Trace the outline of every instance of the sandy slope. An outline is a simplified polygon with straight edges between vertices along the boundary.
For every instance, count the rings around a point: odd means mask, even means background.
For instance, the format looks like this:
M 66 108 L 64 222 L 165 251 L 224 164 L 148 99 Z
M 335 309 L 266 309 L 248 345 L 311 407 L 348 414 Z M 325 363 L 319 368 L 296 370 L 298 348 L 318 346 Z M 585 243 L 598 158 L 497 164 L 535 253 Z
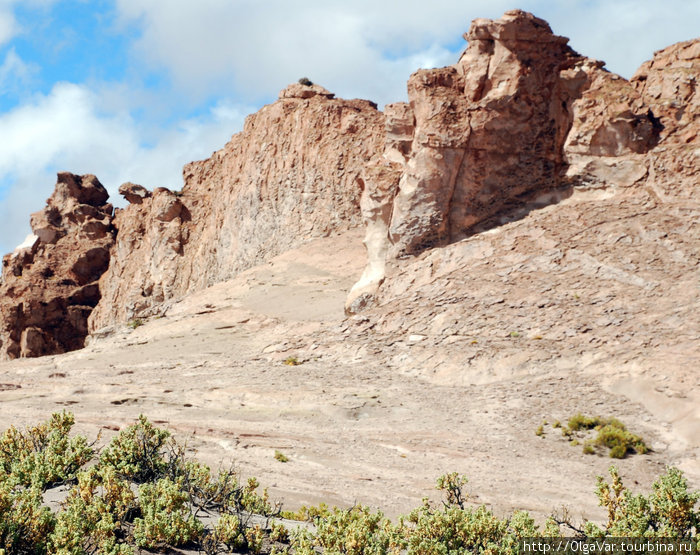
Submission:
M 79 430 L 93 437 L 100 429 L 105 439 L 142 413 L 176 433 L 212 465 L 235 463 L 245 475 L 254 475 L 290 508 L 303 503 L 371 504 L 393 515 L 416 506 L 424 495 L 436 496 L 432 489 L 436 476 L 451 470 L 467 474 L 474 502 L 485 503 L 502 514 L 521 507 L 542 516 L 566 504 L 574 516 L 602 517 L 593 492 L 596 475 L 606 473 L 610 458 L 583 455 L 580 447 L 572 447 L 549 425 L 544 439 L 533 433 L 543 421 L 564 420 L 579 410 L 591 414 L 614 414 L 647 439 L 655 452 L 618 461 L 623 476 L 632 486 L 646 488 L 668 463 L 682 466 L 697 488 L 700 484 L 697 381 L 696 366 L 681 392 L 674 376 L 661 383 L 633 361 L 599 358 L 573 350 L 540 362 L 529 348 L 498 347 L 516 338 L 491 343 L 476 357 L 471 340 L 459 339 L 429 347 L 429 336 L 372 334 L 367 318 L 344 319 L 342 311 L 345 294 L 365 263 L 358 230 L 345 235 L 317 240 L 171 306 L 164 318 L 154 319 L 133 330 L 124 327 L 104 334 L 78 353 L 0 364 L 0 423 L 32 424 L 63 408 L 75 412 Z M 451 360 L 451 365 L 431 363 L 427 353 Z M 273 458 L 278 449 L 291 459 L 283 464 Z M 303 363 L 292 367 L 282 362 L 291 355 Z M 455 248 L 472 249 L 468 241 Z

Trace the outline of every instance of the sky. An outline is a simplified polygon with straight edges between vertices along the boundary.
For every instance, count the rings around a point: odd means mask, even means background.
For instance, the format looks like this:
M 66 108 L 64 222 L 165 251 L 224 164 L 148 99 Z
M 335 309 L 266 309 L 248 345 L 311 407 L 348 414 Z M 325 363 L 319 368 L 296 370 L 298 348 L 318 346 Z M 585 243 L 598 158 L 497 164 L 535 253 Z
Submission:
M 187 162 L 208 157 L 241 129 L 246 115 L 275 100 L 280 89 L 304 76 L 344 98 L 368 98 L 382 105 L 406 99 L 406 81 L 411 73 L 420 67 L 441 67 L 455 62 L 466 44 L 462 37 L 475 17 L 498 18 L 507 9 L 522 8 L 548 21 L 556 34 L 569 37 L 571 46 L 583 55 L 607 61 L 607 68 L 628 78 L 657 49 L 700 35 L 700 0 L 519 0 L 365 0 L 33 0 L 0 0 L 0 253 L 10 252 L 29 232 L 29 213 L 42 209 L 53 190 L 57 171 L 95 174 L 108 189 L 116 206 L 125 203 L 115 192 L 122 182 L 131 181 L 148 187 L 182 188 L 181 167 Z

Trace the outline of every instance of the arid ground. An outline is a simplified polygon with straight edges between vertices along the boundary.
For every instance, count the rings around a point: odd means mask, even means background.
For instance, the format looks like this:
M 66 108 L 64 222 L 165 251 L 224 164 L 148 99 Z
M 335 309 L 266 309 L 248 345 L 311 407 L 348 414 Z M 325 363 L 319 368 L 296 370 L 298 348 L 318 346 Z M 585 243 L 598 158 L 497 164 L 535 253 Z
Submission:
M 2 427 L 35 423 L 62 409 L 76 413 L 77 430 L 92 437 L 102 433 L 101 443 L 141 414 L 169 429 L 211 466 L 235 464 L 245 476 L 255 476 L 288 508 L 323 502 L 342 505 L 369 504 L 393 516 L 417 506 L 423 496 L 435 497 L 434 482 L 439 475 L 453 470 L 468 475 L 472 502 L 485 504 L 500 514 L 524 508 L 540 518 L 565 506 L 573 517 L 603 518 L 594 494 L 595 480 L 615 461 L 628 485 L 645 490 L 667 464 L 681 467 L 696 488 L 700 483 L 700 392 L 695 352 L 667 353 L 670 365 L 684 359 L 685 372 L 665 375 L 660 366 L 656 375 L 649 369 L 665 352 L 656 348 L 647 364 L 632 352 L 630 358 L 597 356 L 595 348 L 576 349 L 560 340 L 558 357 L 533 356 L 548 338 L 505 331 L 503 338 L 489 338 L 486 332 L 433 345 L 429 334 L 396 335 L 389 343 L 379 331 L 373 340 L 371 316 L 344 317 L 344 297 L 365 264 L 359 229 L 348 234 L 316 240 L 170 306 L 165 316 L 105 332 L 79 352 L 0 364 L 0 420 Z M 618 417 L 651 445 L 652 452 L 616 461 L 602 455 L 585 455 L 551 426 L 579 412 Z M 453 252 L 472 253 L 485 239 L 477 237 L 450 247 Z M 274 459 L 276 449 L 290 458 L 285 464 Z M 506 235 L 527 222 L 505 225 Z M 534 433 L 547 420 L 542 438 Z M 501 315 L 508 318 L 507 301 Z

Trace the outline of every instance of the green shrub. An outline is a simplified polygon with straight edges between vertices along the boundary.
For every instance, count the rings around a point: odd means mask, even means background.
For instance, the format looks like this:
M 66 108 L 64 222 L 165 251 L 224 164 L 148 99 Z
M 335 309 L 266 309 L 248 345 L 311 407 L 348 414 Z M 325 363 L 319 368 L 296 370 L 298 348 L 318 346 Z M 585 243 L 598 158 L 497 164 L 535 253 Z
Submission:
M 390 525 L 384 518 L 381 512 L 372 512 L 368 507 L 358 506 L 346 510 L 335 507 L 329 515 L 316 521 L 316 529 L 315 533 L 300 529 L 294 534 L 291 544 L 296 553 L 305 554 L 314 553 L 314 548 L 318 547 L 328 553 L 339 553 L 351 555 L 369 555 L 386 553 L 390 540 L 388 529 Z
M 697 537 L 700 525 L 700 510 L 696 510 L 695 506 L 700 499 L 700 492 L 690 492 L 685 478 L 680 470 L 670 467 L 665 474 L 658 478 L 652 486 L 652 493 L 648 496 L 632 494 L 624 485 L 617 469 L 614 465 L 609 471 L 611 480 L 608 484 L 603 477 L 598 477 L 596 492 L 600 505 L 607 510 L 607 523 L 604 529 L 592 523 L 586 523 L 585 532 L 592 537 L 616 536 L 631 537 L 691 539 Z
M 606 424 L 599 429 L 595 440 L 596 445 L 604 446 L 610 449 L 609 456 L 613 458 L 624 458 L 628 453 L 635 452 L 641 454 L 647 453 L 648 449 L 641 437 L 629 432 L 625 428 L 618 420 L 614 422 Z
M 332 512 L 326 503 L 321 503 L 317 506 L 310 506 L 312 507 L 302 506 L 298 511 L 281 511 L 280 517 L 290 520 L 314 522 L 317 518 L 327 518 Z
M 247 543 L 243 528 L 241 524 L 240 520 L 237 516 L 228 514 L 223 514 L 217 522 L 214 528 L 214 536 L 217 542 L 223 543 L 232 550 L 239 550 L 245 548 Z
M 153 483 L 144 483 L 139 488 L 139 500 L 142 517 L 135 519 L 133 534 L 137 547 L 156 548 L 169 545 L 174 546 L 181 546 L 189 543 L 200 537 L 203 531 L 203 525 L 192 514 L 188 503 L 189 499 L 188 495 L 180 489 L 176 483 L 167 478 L 162 478 Z
M 350 509 L 330 508 L 323 504 L 283 515 L 313 522 L 313 529 L 300 528 L 290 534 L 283 525 L 274 523 L 269 529 L 253 522 L 253 514 L 270 518 L 280 514 L 279 506 L 271 504 L 266 490 L 253 478 L 243 482 L 233 470 L 221 470 L 214 475 L 207 466 L 187 458 L 185 448 L 171 438 L 168 432 L 154 427 L 143 417 L 115 437 L 92 467 L 78 471 L 89 451 L 85 438 L 70 438 L 72 415 L 56 414 L 47 422 L 24 432 L 11 428 L 0 438 L 0 554 L 88 554 L 131 555 L 137 547 L 158 551 L 184 545 L 213 555 L 228 551 L 275 554 L 374 554 L 443 555 L 469 553 L 516 554 L 522 537 L 560 536 L 560 523 L 582 537 L 627 537 L 696 539 L 700 522 L 700 492 L 691 492 L 681 471 L 671 468 L 655 482 L 649 495 L 631 493 L 623 484 L 615 467 L 610 468 L 610 483 L 599 477 L 596 493 L 608 516 L 604 526 L 586 522 L 579 526 L 551 517 L 541 530 L 526 512 L 516 512 L 509 518 L 499 518 L 483 506 L 467 507 L 466 477 L 454 472 L 439 477 L 436 487 L 443 492 L 442 505 L 424 500 L 421 506 L 393 524 L 381 514 L 361 505 Z M 583 447 L 600 447 L 643 449 L 618 420 L 577 416 L 572 424 L 580 430 L 589 430 L 592 420 L 604 439 L 588 439 Z M 48 485 L 68 480 L 73 486 L 57 514 L 42 506 L 42 493 Z M 215 525 L 207 528 L 197 519 L 200 511 L 216 512 L 221 516 Z M 131 489 L 140 481 L 138 497 Z
M 99 461 L 100 465 L 113 467 L 120 476 L 138 483 L 142 483 L 163 477 L 168 466 L 164 453 L 166 443 L 170 436 L 168 431 L 154 427 L 145 416 L 140 415 L 137 423 L 129 426 L 114 437 L 106 449 L 101 453 Z
M 127 324 L 129 328 L 134 329 L 135 329 L 143 325 L 144 325 L 144 321 L 139 318 L 138 318 L 130 320 Z
M 0 553 L 4 549 L 7 554 L 22 553 L 43 554 L 47 552 L 47 539 L 54 526 L 55 520 L 50 510 L 42 505 L 41 490 L 36 488 L 28 489 L 18 489 L 12 485 L 10 478 L 0 481 Z
M 608 448 L 610 458 L 623 458 L 632 453 L 645 454 L 649 449 L 643 439 L 639 436 L 628 431 L 623 423 L 616 418 L 588 417 L 578 413 L 569 419 L 568 427 L 562 428 L 562 436 L 571 437 L 574 432 L 592 430 L 597 430 L 597 435 L 592 439 L 584 442 L 583 454 L 595 454 L 595 446 Z M 572 445 L 576 444 L 571 440 Z
M 422 507 L 411 512 L 407 517 L 400 519 L 397 530 L 398 534 L 394 536 L 393 547 L 407 549 L 409 553 L 432 555 L 447 553 L 482 553 L 490 551 L 497 552 L 507 530 L 507 524 L 496 517 L 484 507 L 462 509 L 458 507 L 446 507 L 440 510 L 435 509 L 426 501 Z
M 436 482 L 436 489 L 444 492 L 445 498 L 443 504 L 446 506 L 455 506 L 464 509 L 464 505 L 469 496 L 464 492 L 463 487 L 469 482 L 466 476 L 454 472 L 440 476 Z
M 573 431 L 586 430 L 593 429 L 601 423 L 601 419 L 598 417 L 589 417 L 585 416 L 581 413 L 577 413 L 569 419 L 568 424 L 568 430 Z
M 289 532 L 286 527 L 281 524 L 273 522 L 271 526 L 270 535 L 270 540 L 274 542 L 287 543 L 289 540 Z
M 127 482 L 119 478 L 112 467 L 93 467 L 78 475 L 78 484 L 70 493 L 64 504 L 63 510 L 58 514 L 55 530 L 51 537 L 51 546 L 58 552 L 80 553 L 84 552 L 89 553 L 97 551 L 101 553 L 133 553 L 132 549 L 123 543 L 127 534 L 125 526 L 129 513 L 136 509 L 136 499 Z
M 38 488 L 44 490 L 56 484 L 73 480 L 79 468 L 91 459 L 94 453 L 84 437 L 69 438 L 69 434 L 74 424 L 74 415 L 64 412 L 53 414 L 49 420 L 23 432 L 13 427 L 6 430 L 0 439 L 0 474 L 4 473 L 13 485 Z

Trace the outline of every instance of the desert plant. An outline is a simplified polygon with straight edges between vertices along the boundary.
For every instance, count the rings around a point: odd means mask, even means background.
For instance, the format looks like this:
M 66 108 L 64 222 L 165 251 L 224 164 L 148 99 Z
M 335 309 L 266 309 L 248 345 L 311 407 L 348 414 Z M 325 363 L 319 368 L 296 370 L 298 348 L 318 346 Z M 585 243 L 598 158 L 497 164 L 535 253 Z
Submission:
M 134 519 L 134 527 L 133 536 L 138 547 L 154 548 L 166 546 L 181 546 L 189 543 L 200 537 L 203 531 L 203 524 L 192 515 L 188 503 L 189 499 L 187 494 L 180 489 L 177 484 L 168 478 L 162 478 L 153 483 L 144 483 L 139 488 L 139 500 L 142 517 Z
M 154 427 L 145 416 L 140 415 L 138 421 L 120 432 L 101 453 L 99 461 L 100 465 L 113 467 L 118 474 L 124 478 L 139 483 L 155 480 L 163 476 L 168 465 L 165 456 L 166 441 L 171 437 L 168 431 Z
M 507 532 L 507 523 L 499 519 L 484 507 L 462 509 L 454 506 L 444 508 L 440 510 L 433 508 L 426 500 L 422 507 L 414 510 L 406 518 L 401 518 L 392 544 L 395 548 L 405 548 L 410 553 L 440 554 L 445 553 L 481 553 L 490 551 L 497 552 Z
M 368 507 L 357 506 L 349 509 L 334 508 L 329 515 L 316 521 L 316 529 L 313 533 L 307 530 L 300 529 L 293 535 L 291 545 L 295 552 L 301 554 L 311 554 L 315 552 L 313 548 L 319 548 L 325 552 L 353 555 L 369 555 L 386 553 L 390 542 L 389 532 L 390 524 L 384 518 L 381 512 L 372 512 Z
M 588 417 L 579 412 L 570 418 L 568 422 L 568 430 L 573 431 L 586 430 L 593 429 L 601 423 L 601 419 L 598 417 Z
M 613 458 L 624 458 L 628 453 L 635 452 L 641 454 L 647 453 L 648 448 L 640 436 L 631 433 L 618 421 L 614 421 L 604 425 L 598 429 L 598 433 L 594 441 L 596 445 L 604 446 L 610 449 L 609 456 Z
M 53 485 L 74 479 L 79 468 L 92 458 L 94 452 L 84 437 L 69 438 L 69 434 L 74 424 L 74 417 L 70 412 L 54 413 L 48 421 L 23 431 L 11 427 L 5 431 L 0 439 L 0 469 L 13 485 L 38 488 L 44 490 Z
M 133 549 L 125 544 L 127 533 L 126 525 L 130 515 L 137 507 L 136 499 L 127 482 L 118 477 L 114 469 L 108 466 L 103 468 L 93 467 L 78 475 L 78 484 L 69 494 L 64 504 L 63 509 L 57 516 L 56 527 L 50 538 L 50 545 L 53 551 L 60 553 L 101 553 L 126 554 L 133 553 Z
M 314 522 L 317 518 L 326 518 L 333 512 L 326 503 L 321 503 L 317 506 L 313 506 L 309 507 L 305 506 L 301 506 L 297 511 L 281 511 L 280 516 L 283 518 L 290 520 Z
M 279 523 L 273 522 L 271 526 L 270 535 L 270 540 L 274 542 L 287 543 L 289 540 L 289 532 L 285 526 Z
M 436 489 L 444 492 L 445 497 L 443 504 L 448 507 L 453 506 L 463 508 L 469 496 L 463 491 L 463 487 L 469 482 L 466 476 L 454 472 L 440 476 L 436 482 Z
M 442 505 L 423 500 L 422 505 L 393 524 L 380 513 L 360 505 L 349 509 L 330 508 L 323 504 L 282 515 L 313 522 L 314 526 L 289 533 L 283 525 L 269 522 L 281 512 L 254 478 L 244 481 L 231 469 L 212 474 L 209 467 L 186 457 L 186 448 L 172 439 L 167 431 L 153 427 L 144 416 L 113 439 L 93 466 L 80 471 L 75 465 L 86 456 L 86 438 L 71 438 L 72 415 L 56 414 L 48 422 L 22 432 L 12 428 L 3 433 L 0 448 L 0 554 L 89 554 L 130 555 L 138 548 L 164 550 L 184 545 L 212 554 L 228 552 L 311 555 L 320 551 L 329 554 L 380 554 L 437 555 L 465 553 L 518 554 L 522 538 L 560 536 L 560 524 L 582 537 L 604 538 L 614 536 L 696 540 L 700 523 L 700 492 L 691 492 L 681 471 L 672 468 L 656 480 L 649 495 L 633 494 L 624 486 L 615 466 L 610 468 L 610 482 L 598 477 L 597 495 L 608 516 L 605 525 L 587 522 L 575 527 L 568 518 L 551 517 L 541 530 L 526 512 L 518 511 L 509 518 L 499 518 L 483 506 L 467 507 L 466 477 L 453 472 L 439 477 L 436 487 L 444 493 Z M 54 515 L 43 503 L 42 494 L 47 485 L 67 480 L 73 486 L 60 510 Z M 591 426 L 626 431 L 617 420 L 580 417 L 573 424 L 583 431 Z M 199 511 L 216 512 L 220 517 L 216 524 L 207 528 L 198 520 Z M 254 521 L 255 515 L 268 517 L 264 525 Z M 53 470 L 28 471 L 31 465 Z M 596 441 L 590 438 L 585 444 L 593 450 Z M 36 453 L 54 453 L 42 460 Z M 132 489 L 140 481 L 137 496 Z
M 684 540 L 697 537 L 700 524 L 700 510 L 695 508 L 700 498 L 700 492 L 689 492 L 686 478 L 679 469 L 671 468 L 654 482 L 651 495 L 645 496 L 641 494 L 635 495 L 625 487 L 616 467 L 612 466 L 609 471 L 611 481 L 607 483 L 603 477 L 598 477 L 596 492 L 601 506 L 607 510 L 607 524 L 602 528 L 592 523 L 586 523 L 584 530 L 587 536 L 600 537 L 608 536 L 672 538 Z
M 55 524 L 55 519 L 48 507 L 42 507 L 41 490 L 37 488 L 25 489 L 17 489 L 6 476 L 4 480 L 0 480 L 0 552 L 13 553 L 42 554 L 47 552 L 47 539 Z
M 608 453 L 611 458 L 623 458 L 632 453 L 645 454 L 649 449 L 643 439 L 639 436 L 628 431 L 623 423 L 615 418 L 590 417 L 577 413 L 569 419 L 567 427 L 562 428 L 562 436 L 571 437 L 574 432 L 594 430 L 598 433 L 595 437 L 584 442 L 583 454 L 595 454 L 595 446 L 609 449 Z M 573 446 L 574 441 L 570 441 Z

